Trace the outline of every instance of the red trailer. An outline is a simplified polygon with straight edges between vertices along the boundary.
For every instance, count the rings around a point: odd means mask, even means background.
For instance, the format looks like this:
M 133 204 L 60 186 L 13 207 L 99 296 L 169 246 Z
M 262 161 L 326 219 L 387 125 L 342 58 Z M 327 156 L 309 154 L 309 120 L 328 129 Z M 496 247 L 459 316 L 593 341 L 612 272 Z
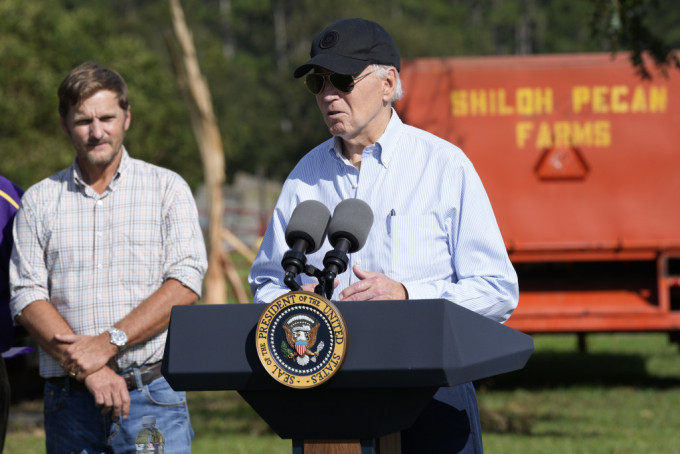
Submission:
M 676 342 L 680 328 L 680 71 L 672 70 L 665 76 L 655 71 L 651 80 L 643 80 L 636 72 L 627 54 L 577 54 L 540 56 L 419 59 L 403 62 L 401 74 L 406 96 L 395 105 L 404 122 L 420 127 L 459 145 L 471 159 L 486 186 L 509 253 L 520 277 L 520 303 L 507 325 L 528 333 L 644 331 L 667 331 Z

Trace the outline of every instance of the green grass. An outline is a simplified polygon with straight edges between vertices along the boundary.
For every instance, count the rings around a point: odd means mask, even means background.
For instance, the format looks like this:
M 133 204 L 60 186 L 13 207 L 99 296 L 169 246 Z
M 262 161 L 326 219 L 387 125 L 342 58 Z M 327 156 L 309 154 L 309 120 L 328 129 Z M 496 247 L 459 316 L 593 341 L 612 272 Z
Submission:
M 497 453 L 675 453 L 680 445 L 680 356 L 677 346 L 668 342 L 664 334 L 588 335 L 588 354 L 578 354 L 575 335 L 535 336 L 536 351 L 523 370 L 478 382 L 478 400 L 485 421 L 484 443 L 486 452 Z
M 534 336 L 536 349 L 525 369 L 476 382 L 483 425 L 485 452 L 493 454 L 628 453 L 675 453 L 680 443 L 680 356 L 676 344 L 670 344 L 664 334 L 599 334 L 588 336 L 588 354 L 578 354 L 575 335 Z M 228 452 L 234 454 L 261 453 L 292 453 L 291 440 L 283 440 L 274 434 L 237 393 L 230 391 L 223 392 L 188 392 L 193 424 L 196 434 L 193 453 Z M 12 407 L 5 454 L 44 453 L 44 435 L 39 424 L 29 424 L 12 415 L 40 411 L 40 401 L 29 401 Z
M 266 423 L 250 408 L 235 391 L 219 391 L 197 392 L 188 392 L 188 398 L 193 426 L 196 434 L 192 448 L 192 453 L 215 453 L 219 452 L 241 454 L 270 453 L 275 454 L 292 452 L 292 440 L 283 440 L 273 433 Z

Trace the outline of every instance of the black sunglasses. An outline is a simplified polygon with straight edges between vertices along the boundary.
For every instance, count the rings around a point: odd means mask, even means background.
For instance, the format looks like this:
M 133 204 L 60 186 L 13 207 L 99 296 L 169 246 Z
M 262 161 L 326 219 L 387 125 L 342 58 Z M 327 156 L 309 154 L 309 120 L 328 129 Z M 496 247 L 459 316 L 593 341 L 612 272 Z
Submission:
M 356 83 L 375 71 L 371 71 L 358 77 L 336 73 L 329 72 L 325 73 L 311 73 L 306 76 L 305 83 L 310 92 L 316 95 L 322 92 L 324 88 L 325 82 L 328 79 L 332 85 L 340 91 L 346 93 L 350 93 L 353 89 Z

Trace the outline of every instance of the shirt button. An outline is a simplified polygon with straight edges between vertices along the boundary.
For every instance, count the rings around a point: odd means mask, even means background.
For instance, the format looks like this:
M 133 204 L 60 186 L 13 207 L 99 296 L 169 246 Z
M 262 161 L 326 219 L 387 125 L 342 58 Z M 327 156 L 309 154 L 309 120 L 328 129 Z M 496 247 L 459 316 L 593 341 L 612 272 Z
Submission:
M 97 269 L 101 270 L 103 267 L 104 266 L 100 263 L 97 265 Z
M 103 201 L 101 200 L 97 200 L 96 205 L 100 206 L 103 205 Z

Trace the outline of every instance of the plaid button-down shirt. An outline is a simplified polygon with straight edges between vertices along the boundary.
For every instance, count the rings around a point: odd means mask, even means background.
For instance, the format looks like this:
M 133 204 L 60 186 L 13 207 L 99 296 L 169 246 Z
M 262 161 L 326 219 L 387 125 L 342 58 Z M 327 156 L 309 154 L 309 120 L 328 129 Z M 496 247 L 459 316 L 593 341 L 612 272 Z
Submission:
M 98 194 L 83 182 L 77 163 L 31 187 L 24 195 L 22 208 L 17 215 L 14 229 L 15 244 L 10 267 L 11 291 L 11 308 L 14 318 L 33 301 L 46 300 L 53 305 L 78 335 L 98 335 L 114 325 L 154 292 L 168 279 L 174 278 L 199 295 L 207 265 L 205 245 L 198 221 L 196 205 L 187 183 L 177 173 L 131 158 L 124 149 L 119 169 L 108 187 L 102 194 Z M 162 360 L 166 336 L 166 330 L 116 356 L 112 365 L 117 371 Z M 62 376 L 64 372 L 58 361 L 40 349 L 40 373 L 43 377 Z

